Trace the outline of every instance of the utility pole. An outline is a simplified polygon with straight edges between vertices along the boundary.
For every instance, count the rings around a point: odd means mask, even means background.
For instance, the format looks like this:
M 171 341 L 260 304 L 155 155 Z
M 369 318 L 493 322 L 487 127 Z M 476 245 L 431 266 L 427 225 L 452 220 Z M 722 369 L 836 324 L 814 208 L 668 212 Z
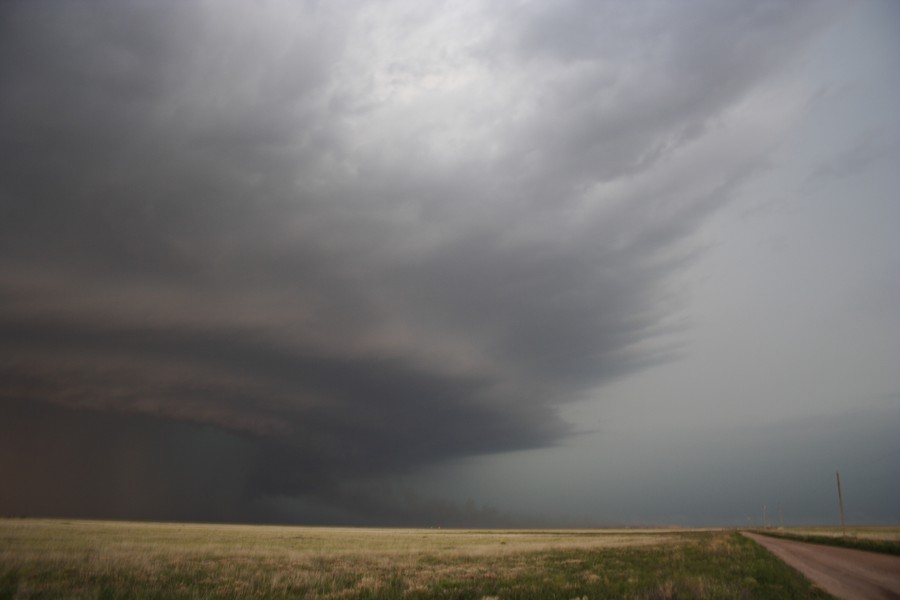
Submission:
M 767 529 L 767 521 L 766 504 L 764 504 L 763 509 L 763 529 Z
M 840 515 L 841 521 L 842 537 L 846 536 L 845 531 L 845 520 L 843 503 L 842 496 L 840 478 L 839 471 L 836 471 L 837 490 L 838 494 L 839 501 Z

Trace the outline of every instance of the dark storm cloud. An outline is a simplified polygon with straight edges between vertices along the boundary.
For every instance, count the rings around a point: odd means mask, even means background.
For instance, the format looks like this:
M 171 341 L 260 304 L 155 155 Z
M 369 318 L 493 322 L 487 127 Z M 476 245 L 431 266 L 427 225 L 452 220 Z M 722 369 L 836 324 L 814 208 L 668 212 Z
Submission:
M 101 518 L 140 518 L 202 520 L 244 520 L 251 505 L 249 478 L 259 451 L 238 438 L 212 428 L 198 428 L 174 422 L 106 412 L 87 412 L 45 403 L 4 400 L 0 407 L 0 471 L 17 484 L 4 488 L 1 511 L 6 515 L 64 515 Z
M 671 358 L 677 349 L 659 339 L 672 332 L 673 294 L 665 285 L 697 252 L 689 236 L 757 164 L 755 155 L 718 148 L 729 111 L 746 98 L 822 22 L 817 3 L 689 3 L 676 8 L 569 2 L 555 5 L 426 11 L 414 4 L 240 2 L 6 2 L 0 33 L 0 340 L 3 402 L 25 402 L 33 430 L 43 409 L 55 419 L 111 419 L 126 429 L 145 419 L 174 422 L 178 440 L 204 425 L 240 439 L 227 450 L 246 457 L 241 494 L 341 496 L 328 491 L 353 478 L 387 476 L 458 457 L 550 445 L 571 431 L 554 408 L 619 375 Z

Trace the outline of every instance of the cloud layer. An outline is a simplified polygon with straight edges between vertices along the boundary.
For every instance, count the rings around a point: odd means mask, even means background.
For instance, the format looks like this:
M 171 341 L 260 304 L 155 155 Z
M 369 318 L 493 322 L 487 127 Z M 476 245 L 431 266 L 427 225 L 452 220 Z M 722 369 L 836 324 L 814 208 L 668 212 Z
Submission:
M 771 79 L 829 17 L 819 2 L 555 3 L 278 2 L 98 2 L 6 2 L 0 20 L 0 257 L 0 390 L 7 412 L 77 410 L 79 423 L 114 417 L 126 429 L 142 419 L 174 424 L 180 433 L 218 431 L 241 440 L 241 496 L 330 496 L 342 483 L 400 474 L 455 458 L 551 445 L 574 431 L 556 410 L 606 381 L 677 356 L 679 287 L 673 282 L 703 247 L 696 233 L 739 183 L 756 171 L 798 98 L 769 88 Z

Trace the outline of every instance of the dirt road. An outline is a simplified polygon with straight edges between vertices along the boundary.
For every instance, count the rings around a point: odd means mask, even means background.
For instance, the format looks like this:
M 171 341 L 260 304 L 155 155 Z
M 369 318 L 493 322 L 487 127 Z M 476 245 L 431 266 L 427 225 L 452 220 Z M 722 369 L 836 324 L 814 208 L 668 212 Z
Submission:
M 799 571 L 821 588 L 833 595 L 846 600 L 881 600 L 900 599 L 900 557 L 844 548 L 777 539 L 744 532 L 746 536 L 757 542 L 788 564 Z

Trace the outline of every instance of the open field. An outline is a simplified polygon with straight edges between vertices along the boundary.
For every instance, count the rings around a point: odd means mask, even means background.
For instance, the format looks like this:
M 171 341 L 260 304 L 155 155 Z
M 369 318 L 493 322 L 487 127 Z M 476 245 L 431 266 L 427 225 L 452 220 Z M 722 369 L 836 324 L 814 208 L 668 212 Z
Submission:
M 755 530 L 762 534 L 785 539 L 843 547 L 900 556 L 900 526 L 860 526 L 846 528 L 845 532 L 836 527 L 816 527 Z
M 475 598 L 747 598 L 828 598 L 752 541 L 730 531 L 631 530 L 623 531 L 510 531 L 317 528 L 254 526 L 167 524 L 26 519 L 0 521 L 0 598 Z

